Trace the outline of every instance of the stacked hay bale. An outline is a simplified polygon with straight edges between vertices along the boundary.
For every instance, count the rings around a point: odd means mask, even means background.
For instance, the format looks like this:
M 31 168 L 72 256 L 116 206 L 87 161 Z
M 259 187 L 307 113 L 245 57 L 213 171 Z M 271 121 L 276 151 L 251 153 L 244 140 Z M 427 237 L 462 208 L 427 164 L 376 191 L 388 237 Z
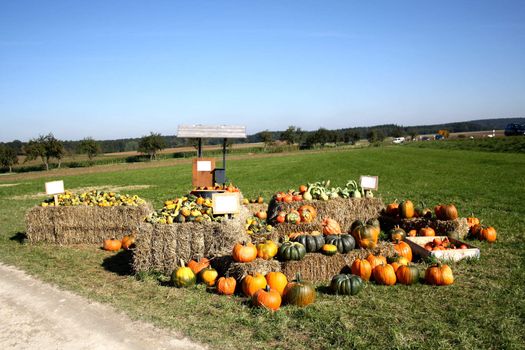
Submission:
M 295 278 L 296 273 L 300 273 L 302 277 L 306 280 L 314 282 L 322 282 L 329 281 L 335 275 L 341 273 L 350 273 L 350 267 L 356 258 L 365 259 L 369 254 L 386 256 L 387 258 L 396 256 L 396 251 L 391 243 L 381 241 L 374 249 L 355 249 L 348 253 L 344 254 L 337 254 L 332 256 L 328 256 L 318 253 L 308 253 L 301 261 L 289 261 L 281 263 L 281 271 L 290 279 Z
M 384 216 L 384 215 L 379 218 L 382 227 L 385 231 L 397 226 L 401 227 L 407 232 L 413 229 L 418 230 L 425 227 L 431 227 L 440 235 L 447 235 L 447 233 L 454 232 L 458 235 L 459 239 L 463 239 L 469 234 L 469 228 L 466 218 L 458 218 L 454 220 L 438 220 L 434 218 L 423 218 L 401 219 L 398 217 Z
M 133 267 L 136 272 L 155 271 L 167 274 L 171 273 L 178 265 L 180 259 L 187 261 L 204 257 L 212 259 L 229 255 L 235 242 L 251 240 L 245 232 L 244 225 L 248 212 L 247 208 L 242 208 L 241 213 L 233 218 L 220 222 L 203 222 L 197 223 L 191 222 L 167 224 L 155 223 L 157 224 L 144 223 L 140 225 L 141 234 L 137 237 L 133 260 Z
M 379 198 L 336 198 L 325 201 L 320 200 L 291 202 L 290 203 L 271 201 L 268 210 L 268 216 L 270 220 L 275 219 L 280 211 L 288 212 L 292 210 L 296 210 L 303 205 L 306 204 L 313 206 L 317 211 L 317 218 L 311 223 L 302 223 L 298 225 L 290 223 L 282 223 L 275 226 L 274 231 L 271 235 L 271 239 L 278 239 L 291 232 L 322 230 L 322 221 L 325 217 L 329 217 L 337 221 L 340 225 L 343 232 L 348 232 L 353 222 L 357 220 L 365 220 L 378 217 L 384 207 L 383 201 Z
M 99 244 L 105 239 L 113 237 L 119 239 L 128 234 L 139 234 L 139 226 L 146 216 L 152 212 L 151 204 L 143 204 L 138 206 L 113 206 L 109 207 L 89 206 L 69 206 L 47 207 L 37 206 L 30 209 L 26 214 L 26 232 L 29 243 L 43 242 L 66 245 L 71 244 Z

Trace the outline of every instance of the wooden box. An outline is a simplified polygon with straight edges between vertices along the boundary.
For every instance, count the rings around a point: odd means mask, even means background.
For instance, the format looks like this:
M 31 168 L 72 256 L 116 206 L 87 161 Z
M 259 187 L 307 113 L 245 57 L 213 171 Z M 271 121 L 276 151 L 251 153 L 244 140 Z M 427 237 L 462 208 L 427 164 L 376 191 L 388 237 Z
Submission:
M 425 244 L 432 241 L 436 238 L 444 239 L 448 237 L 444 236 L 433 236 L 431 237 L 406 237 L 405 240 L 411 247 L 413 254 L 418 255 L 422 258 L 432 256 L 439 260 L 446 261 L 444 260 L 457 261 L 468 258 L 471 259 L 479 259 L 480 255 L 480 251 L 479 249 L 468 244 L 449 237 L 449 241 L 457 246 L 464 244 L 469 248 L 465 249 L 452 249 L 431 251 L 427 251 L 424 247 Z

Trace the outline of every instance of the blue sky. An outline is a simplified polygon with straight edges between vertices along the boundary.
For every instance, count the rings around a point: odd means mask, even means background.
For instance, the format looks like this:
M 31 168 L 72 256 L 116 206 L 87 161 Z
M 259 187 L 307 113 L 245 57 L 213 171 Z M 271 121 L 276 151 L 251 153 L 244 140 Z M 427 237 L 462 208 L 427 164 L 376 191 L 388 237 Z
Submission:
M 40 1 L 0 1 L 0 141 L 25 140 L 49 132 L 61 139 L 78 139 L 89 136 L 101 139 L 139 137 L 152 131 L 175 135 L 178 124 L 243 124 L 251 134 L 264 129 L 277 130 L 294 124 L 310 131 L 320 127 L 337 128 L 392 123 L 410 125 L 488 118 L 525 116 L 525 1 L 285 1 Z

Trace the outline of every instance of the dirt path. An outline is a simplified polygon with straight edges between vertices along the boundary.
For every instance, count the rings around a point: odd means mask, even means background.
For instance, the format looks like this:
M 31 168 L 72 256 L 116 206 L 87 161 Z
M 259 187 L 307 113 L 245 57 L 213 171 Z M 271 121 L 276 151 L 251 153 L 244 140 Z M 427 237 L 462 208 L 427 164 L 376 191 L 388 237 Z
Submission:
M 40 350 L 55 349 L 110 349 L 114 350 L 127 349 L 133 350 L 137 349 L 205 349 L 203 347 L 169 331 L 158 329 L 147 323 L 135 321 L 107 306 L 87 300 L 69 292 L 63 291 L 33 278 L 15 268 L 0 264 L 0 349 L 36 349 Z

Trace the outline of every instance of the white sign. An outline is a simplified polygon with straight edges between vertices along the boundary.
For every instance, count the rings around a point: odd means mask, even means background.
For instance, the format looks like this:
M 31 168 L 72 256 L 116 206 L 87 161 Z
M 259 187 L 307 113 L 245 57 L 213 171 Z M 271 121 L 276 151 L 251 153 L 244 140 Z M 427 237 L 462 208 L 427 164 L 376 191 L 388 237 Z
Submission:
M 361 176 L 360 179 L 360 184 L 361 188 L 366 189 L 370 189 L 377 190 L 378 186 L 378 176 Z
M 212 193 L 213 210 L 213 214 L 235 214 L 239 213 L 240 209 L 240 198 L 239 193 Z
M 46 182 L 45 185 L 46 194 L 48 195 L 52 195 L 64 193 L 64 184 L 63 180 L 58 181 Z
M 201 172 L 205 172 L 205 171 L 209 172 L 212 170 L 211 167 L 211 161 L 197 161 L 197 171 Z

